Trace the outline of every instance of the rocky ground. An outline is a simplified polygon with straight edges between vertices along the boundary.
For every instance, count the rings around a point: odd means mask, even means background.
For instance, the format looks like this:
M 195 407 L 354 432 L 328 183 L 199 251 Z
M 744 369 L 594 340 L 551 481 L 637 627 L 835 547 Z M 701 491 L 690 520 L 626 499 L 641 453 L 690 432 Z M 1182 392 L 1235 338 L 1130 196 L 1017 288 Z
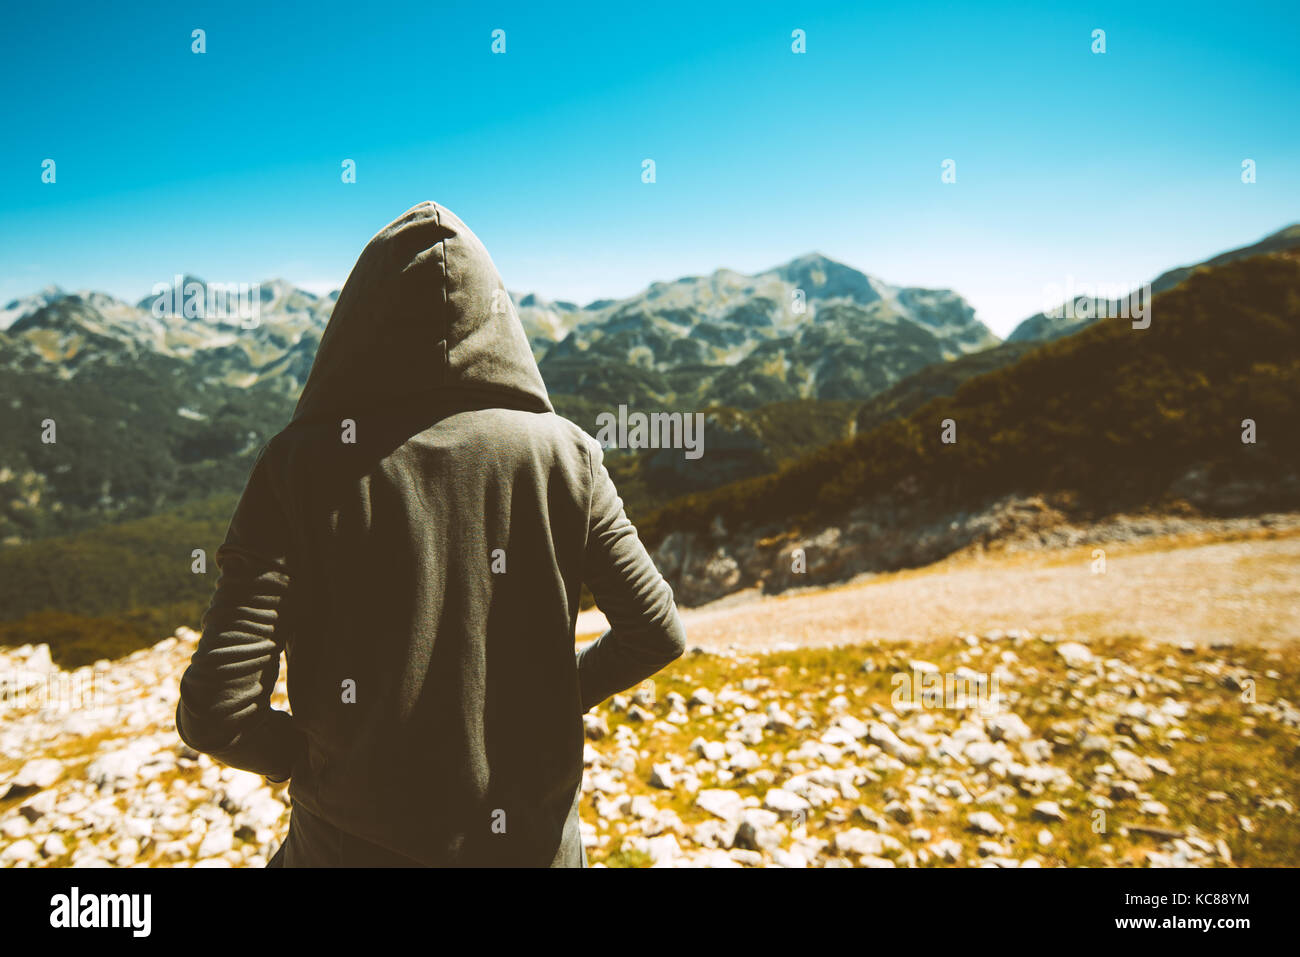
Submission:
M 682 613 L 690 641 L 710 650 L 734 648 L 757 653 L 788 646 L 824 646 L 878 640 L 912 642 L 961 633 L 1022 629 L 1084 640 L 1132 634 L 1173 644 L 1190 641 L 1200 645 L 1225 642 L 1246 646 L 1300 646 L 1300 514 L 1221 520 L 1137 519 L 1081 529 L 1063 539 L 1034 543 L 1011 539 L 991 548 L 965 551 L 923 568 L 869 575 L 827 587 L 804 587 L 772 595 L 752 588 Z M 593 638 L 608 625 L 594 608 L 580 616 L 580 634 Z
M 727 529 L 719 518 L 710 527 L 670 533 L 654 551 L 655 560 L 682 603 L 697 607 L 751 590 L 777 595 L 810 586 L 824 586 L 902 569 L 927 568 L 949 559 L 1100 548 L 1109 553 L 1179 539 L 1185 542 L 1265 535 L 1294 536 L 1300 529 L 1300 513 L 1289 511 L 1225 518 L 1198 515 L 1192 510 L 1113 515 L 1099 520 L 1076 521 L 1042 496 L 1009 497 L 977 510 L 943 511 L 924 501 L 874 501 L 851 511 L 836 522 L 799 528 L 768 524 L 753 528 Z M 1179 594 L 1192 593 L 1183 581 Z
M 1158 644 L 1134 636 L 1083 642 L 1014 630 L 909 643 L 877 642 L 832 648 L 801 648 L 756 655 L 694 650 L 649 684 L 610 700 L 588 715 L 582 827 L 590 861 L 596 866 L 1248 866 L 1300 864 L 1300 824 L 1295 787 L 1300 730 L 1298 669 L 1291 650 Z M 66 674 L 51 666 L 46 648 L 0 649 L 0 864 L 7 866 L 263 866 L 288 827 L 287 789 L 271 789 L 257 776 L 221 768 L 178 741 L 173 722 L 178 680 L 198 636 L 185 630 L 121 661 Z M 949 688 L 934 698 L 904 699 L 896 694 L 900 674 L 915 680 L 917 689 Z
M 47 646 L 0 649 L 0 702 L 4 712 L 0 727 L 0 864 L 11 866 L 125 866 L 144 865 L 263 866 L 283 838 L 288 823 L 287 788 L 270 789 L 260 776 L 222 767 L 184 745 L 176 735 L 174 719 L 180 677 L 197 643 L 198 633 L 183 627 L 173 636 L 118 661 L 65 672 L 51 665 Z M 282 673 L 276 703 L 287 705 Z
M 1294 660 L 1285 652 L 1160 646 L 1137 639 L 1110 640 L 1095 646 L 1012 630 L 905 647 L 892 643 L 745 656 L 694 654 L 658 678 L 654 689 L 617 697 L 588 718 L 587 835 L 592 862 L 673 866 L 1252 866 L 1300 863 L 1300 830 L 1295 783 L 1300 727 Z M 979 701 L 967 696 L 901 701 L 894 697 L 899 675 L 957 679 L 985 676 L 996 692 Z

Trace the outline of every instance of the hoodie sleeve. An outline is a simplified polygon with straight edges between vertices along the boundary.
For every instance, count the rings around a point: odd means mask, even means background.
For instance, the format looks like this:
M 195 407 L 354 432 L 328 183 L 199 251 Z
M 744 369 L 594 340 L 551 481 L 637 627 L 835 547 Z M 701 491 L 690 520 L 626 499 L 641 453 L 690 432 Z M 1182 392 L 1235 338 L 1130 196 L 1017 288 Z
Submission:
M 270 698 L 276 684 L 287 623 L 282 614 L 290 586 L 287 523 L 273 487 L 265 446 L 256 461 L 216 559 L 220 572 L 214 596 L 204 616 L 202 636 L 182 679 L 176 719 L 178 734 L 189 745 L 226 765 L 281 780 L 287 778 L 305 742 L 290 713 L 270 708 Z
M 681 656 L 685 649 L 685 635 L 669 584 L 664 580 L 625 514 L 623 504 L 603 462 L 603 451 L 593 440 L 588 440 L 592 485 L 588 540 L 585 555 L 584 579 L 611 628 L 576 655 L 583 713 L 615 693 L 631 688 Z

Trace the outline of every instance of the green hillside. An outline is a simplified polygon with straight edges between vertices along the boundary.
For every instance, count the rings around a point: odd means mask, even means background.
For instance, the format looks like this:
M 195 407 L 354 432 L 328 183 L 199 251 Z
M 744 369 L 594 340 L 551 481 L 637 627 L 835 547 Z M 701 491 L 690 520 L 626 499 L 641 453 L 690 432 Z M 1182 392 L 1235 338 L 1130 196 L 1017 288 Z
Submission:
M 831 514 L 878 497 L 920 498 L 937 506 L 971 507 L 1012 492 L 1074 492 L 1081 508 L 1100 512 L 1158 501 L 1191 466 L 1205 465 L 1214 481 L 1255 480 L 1261 484 L 1257 505 L 1269 503 L 1271 482 L 1297 472 L 1300 455 L 1300 260 L 1283 256 L 1264 256 L 1201 270 L 1154 300 L 1150 327 L 1139 331 L 1123 320 L 1107 321 L 1032 351 L 1011 366 L 966 380 L 951 396 L 934 399 L 904 419 L 889 421 L 869 433 L 822 448 L 772 475 L 681 498 L 640 521 L 642 536 L 654 543 L 675 529 L 699 529 L 720 515 L 729 529 L 760 523 L 797 523 L 818 513 Z M 940 434 L 945 418 L 956 422 L 957 442 L 945 445 Z M 1242 420 L 1257 423 L 1257 443 L 1242 444 Z M 1273 500 L 1294 498 L 1294 484 L 1274 487 Z
M 240 489 L 259 446 L 289 419 L 294 402 L 266 386 L 244 389 L 196 380 L 180 359 L 146 354 L 127 361 L 96 361 L 69 378 L 37 364 L 0 366 L 0 393 L 6 397 L 6 412 L 0 422 L 0 541 L 25 541 L 75 532 L 110 521 L 144 517 L 176 505 Z M 53 420 L 55 442 L 43 441 L 43 422 Z
M 213 558 L 223 538 L 238 495 L 226 494 L 181 506 L 150 517 L 107 525 L 72 536 L 51 538 L 0 550 L 0 645 L 49 642 L 56 660 L 70 668 L 127 652 L 160 639 L 184 623 L 197 628 L 215 585 L 218 571 Z M 204 549 L 206 570 L 195 572 L 193 550 Z
M 1004 343 L 990 349 L 959 357 L 951 361 L 929 365 L 863 403 L 857 412 L 854 420 L 856 433 L 866 433 L 889 421 L 909 415 L 934 398 L 952 395 L 961 384 L 974 377 L 1011 365 L 1036 347 L 1038 343 Z

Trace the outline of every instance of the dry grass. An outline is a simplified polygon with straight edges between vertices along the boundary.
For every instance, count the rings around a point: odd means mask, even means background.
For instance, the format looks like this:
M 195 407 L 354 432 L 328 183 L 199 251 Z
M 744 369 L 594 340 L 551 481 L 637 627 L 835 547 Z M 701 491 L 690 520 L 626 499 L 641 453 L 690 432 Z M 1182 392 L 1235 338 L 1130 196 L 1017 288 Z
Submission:
M 1054 743 L 1051 763 L 1069 773 L 1073 783 L 1065 792 L 1014 796 L 988 808 L 1007 825 L 1006 846 L 1015 858 L 1035 857 L 1045 866 L 1123 866 L 1144 863 L 1146 852 L 1160 849 L 1162 839 L 1128 830 L 1130 824 L 1197 833 L 1210 842 L 1225 840 L 1234 864 L 1246 866 L 1294 866 L 1300 863 L 1300 814 L 1263 803 L 1280 798 L 1294 803 L 1300 729 L 1281 720 L 1275 707 L 1279 700 L 1296 701 L 1300 690 L 1300 670 L 1292 650 L 1251 648 L 1179 652 L 1135 636 L 1116 636 L 1091 642 L 1099 661 L 1120 662 L 1141 670 L 1146 683 L 1111 674 L 1103 665 L 1087 694 L 1077 698 L 1081 673 L 1068 671 L 1053 645 L 1038 639 L 986 642 L 973 649 L 953 637 L 909 644 L 906 656 L 928 660 L 948 672 L 961 665 L 986 672 L 1003 662 L 1016 677 L 1001 689 L 1011 695 L 1012 709 L 1040 736 Z M 739 687 L 745 679 L 766 679 L 771 685 L 753 693 L 763 706 L 775 701 L 792 714 L 810 713 L 817 724 L 808 731 L 769 732 L 755 749 L 779 776 L 803 769 L 782 766 L 782 755 L 825 729 L 833 716 L 827 702 L 841 693 L 850 700 L 849 713 L 869 720 L 873 705 L 888 708 L 899 650 L 882 642 L 833 648 L 813 648 L 733 658 L 702 654 L 685 657 L 654 679 L 661 716 L 670 690 L 689 697 L 695 687 Z M 1083 753 L 1076 744 L 1079 730 L 1087 728 L 1117 741 L 1132 733 L 1114 709 L 1130 701 L 1158 702 L 1167 694 L 1155 683 L 1173 681 L 1182 691 L 1174 697 L 1190 709 L 1180 725 L 1183 738 L 1139 739 L 1116 745 L 1168 760 L 1175 773 L 1158 775 L 1141 787 L 1151 798 L 1168 806 L 1167 817 L 1138 814 L 1136 801 L 1119 801 L 1099 823 L 1091 795 L 1106 793 L 1095 773 L 1109 756 Z M 708 819 L 685 791 L 664 792 L 648 786 L 651 765 L 673 752 L 685 755 L 694 737 L 721 740 L 735 719 L 730 713 L 701 717 L 694 710 L 690 721 L 667 734 L 665 723 L 630 723 L 641 737 L 637 772 L 624 777 L 630 794 L 649 794 L 660 808 L 673 808 L 689 828 Z M 869 826 L 858 808 L 877 813 L 921 774 L 962 780 L 974 794 L 1001 783 L 947 757 L 861 784 L 859 798 L 812 810 L 807 835 L 832 840 L 838 829 Z M 968 832 L 964 821 L 974 806 L 955 804 L 946 812 L 890 828 L 909 850 L 923 846 L 906 838 L 913 826 L 929 829 L 932 843 L 949 836 L 964 845 L 964 863 L 978 863 L 979 836 Z M 649 861 L 622 847 L 623 825 L 617 823 L 599 832 L 610 836 L 604 847 L 589 849 L 589 860 L 613 866 L 639 866 Z M 1033 819 L 1031 808 L 1042 799 L 1059 801 L 1067 820 L 1053 825 Z M 1229 671 L 1254 677 L 1254 705 L 1218 680 Z M 722 783 L 705 776 L 701 787 L 727 787 L 761 799 L 768 786 L 739 779 Z M 612 732 L 630 719 L 605 707 Z M 957 725 L 959 713 L 938 713 L 938 728 Z M 1040 848 L 1036 837 L 1043 828 L 1053 832 L 1053 844 Z M 594 800 L 584 799 L 583 816 L 595 825 Z M 608 741 L 594 743 L 598 751 L 613 749 Z

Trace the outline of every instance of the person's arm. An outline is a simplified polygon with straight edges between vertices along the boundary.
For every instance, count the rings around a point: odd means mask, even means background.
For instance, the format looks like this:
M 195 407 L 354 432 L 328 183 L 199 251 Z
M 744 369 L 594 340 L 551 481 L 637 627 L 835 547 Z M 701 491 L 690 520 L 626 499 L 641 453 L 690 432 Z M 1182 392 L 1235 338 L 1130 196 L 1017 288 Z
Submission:
M 265 446 L 257 459 L 216 559 L 220 572 L 214 596 L 204 616 L 201 640 L 181 681 L 176 720 L 178 734 L 186 744 L 228 766 L 264 775 L 274 781 L 286 780 L 305 743 L 290 714 L 270 707 L 270 698 L 277 680 L 286 627 L 282 612 L 289 590 L 288 527 L 272 483 Z
M 583 713 L 617 692 L 631 688 L 681 656 L 685 649 L 685 636 L 670 587 L 654 564 L 628 518 L 604 463 L 600 444 L 589 440 L 592 487 L 589 533 L 584 562 L 584 579 L 611 628 L 576 655 Z

